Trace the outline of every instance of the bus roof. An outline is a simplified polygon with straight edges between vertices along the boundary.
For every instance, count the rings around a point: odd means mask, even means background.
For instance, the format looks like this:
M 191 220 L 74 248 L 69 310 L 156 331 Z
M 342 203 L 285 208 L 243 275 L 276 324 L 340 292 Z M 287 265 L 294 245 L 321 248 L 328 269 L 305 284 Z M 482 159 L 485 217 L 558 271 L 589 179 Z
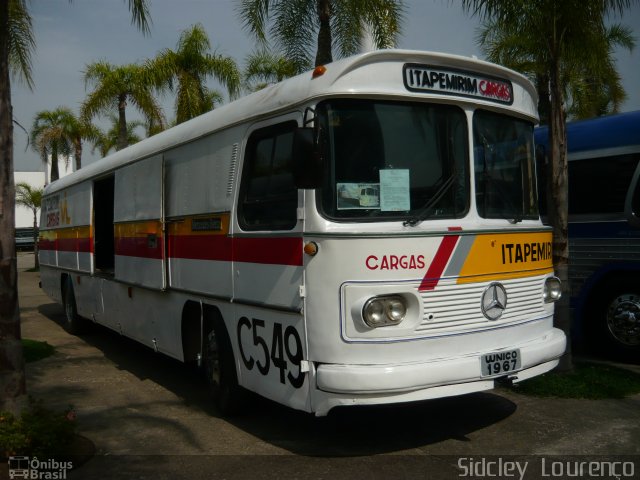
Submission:
M 534 87 L 526 77 L 512 70 L 484 61 L 469 57 L 431 52 L 389 49 L 369 52 L 339 60 L 326 65 L 326 72 L 314 79 L 309 71 L 236 100 L 112 154 L 50 184 L 45 190 L 45 194 L 49 194 L 85 180 L 102 176 L 124 165 L 159 153 L 209 134 L 241 123 L 260 120 L 268 116 L 325 96 L 339 96 L 376 95 L 390 97 L 433 99 L 440 101 L 452 101 L 449 97 L 434 93 L 409 91 L 403 83 L 402 64 L 427 65 L 435 69 L 440 68 L 455 72 L 475 72 L 488 77 L 507 80 L 513 83 L 512 103 L 508 110 L 537 122 L 537 94 Z M 498 109 L 507 107 L 482 99 L 456 96 L 454 101 L 485 105 L 489 108 Z M 384 68 L 385 64 L 393 65 L 395 68 Z
M 600 151 L 617 149 L 621 147 L 636 146 L 640 148 L 640 110 L 636 111 L 604 116 L 586 120 L 567 122 L 567 145 L 569 154 L 590 151 Z M 535 135 L 536 144 L 548 146 L 548 126 L 536 128 Z

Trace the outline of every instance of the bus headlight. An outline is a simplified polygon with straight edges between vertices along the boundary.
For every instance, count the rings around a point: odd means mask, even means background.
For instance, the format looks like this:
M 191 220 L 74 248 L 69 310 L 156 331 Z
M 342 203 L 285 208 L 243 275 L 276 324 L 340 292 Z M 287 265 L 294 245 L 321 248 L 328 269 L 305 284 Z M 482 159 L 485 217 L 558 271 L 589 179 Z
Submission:
M 369 327 L 373 328 L 392 325 L 398 325 L 405 318 L 407 311 L 407 305 L 405 299 L 400 296 L 395 295 L 393 296 L 382 296 L 369 299 L 365 304 L 363 308 L 362 315 L 365 322 Z
M 560 300 L 562 293 L 561 288 L 561 284 L 560 280 L 556 277 L 550 277 L 545 280 L 543 295 L 544 301 L 546 303 L 551 303 Z

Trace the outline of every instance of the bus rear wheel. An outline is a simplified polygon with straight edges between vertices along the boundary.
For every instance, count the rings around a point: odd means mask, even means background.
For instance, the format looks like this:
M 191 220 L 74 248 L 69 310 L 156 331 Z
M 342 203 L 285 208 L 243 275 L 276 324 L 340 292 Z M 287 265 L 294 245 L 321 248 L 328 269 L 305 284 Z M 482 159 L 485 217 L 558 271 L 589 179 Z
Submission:
M 63 326 L 67 332 L 73 335 L 77 335 L 83 333 L 86 327 L 86 323 L 84 319 L 78 315 L 72 279 L 67 276 L 64 281 L 63 290 L 63 304 L 65 315 L 65 322 Z
M 612 358 L 627 361 L 640 362 L 640 291 L 634 291 L 627 282 L 616 282 L 607 289 L 594 310 L 594 317 L 591 322 L 598 322 L 593 325 L 595 332 L 601 334 L 600 338 L 594 338 L 602 351 Z
M 203 364 L 207 382 L 215 405 L 223 416 L 233 416 L 242 412 L 246 402 L 246 393 L 238 384 L 232 348 L 226 332 L 219 328 L 213 328 L 206 338 L 203 360 Z

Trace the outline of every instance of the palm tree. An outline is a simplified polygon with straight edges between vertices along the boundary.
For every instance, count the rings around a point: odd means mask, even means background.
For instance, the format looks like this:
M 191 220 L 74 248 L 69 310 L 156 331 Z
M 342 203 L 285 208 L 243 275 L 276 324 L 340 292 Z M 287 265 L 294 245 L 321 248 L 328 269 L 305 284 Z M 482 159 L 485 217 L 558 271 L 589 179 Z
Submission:
M 33 123 L 30 136 L 30 140 L 32 147 L 40 154 L 44 164 L 46 165 L 48 157 L 51 156 L 51 169 L 50 178 L 52 182 L 59 178 L 59 174 L 58 161 L 59 155 L 65 156 L 67 163 L 70 154 L 72 153 L 72 143 L 66 133 L 64 121 L 65 116 L 69 111 L 63 107 L 60 107 L 52 111 L 41 111 L 36 114 Z
M 38 232 L 37 215 L 38 211 L 41 207 L 43 192 L 43 188 L 35 188 L 25 182 L 21 182 L 16 185 L 16 205 L 22 206 L 31 210 L 33 214 L 33 235 L 34 245 L 35 269 L 39 269 L 38 246 Z
M 264 88 L 269 84 L 279 82 L 286 78 L 292 77 L 309 69 L 309 64 L 298 64 L 282 55 L 274 53 L 265 48 L 263 48 L 253 52 L 247 56 L 244 74 L 244 79 L 248 89 L 254 91 Z
M 553 0 L 514 0 L 507 2 L 499 0 L 462 0 L 463 8 L 480 16 L 486 21 L 485 38 L 480 38 L 485 44 L 492 58 L 512 65 L 529 74 L 536 80 L 539 90 L 544 96 L 548 96 L 550 160 L 546 175 L 550 183 L 547 187 L 551 194 L 548 211 L 549 220 L 553 228 L 553 245 L 554 267 L 563 284 L 564 299 L 556 312 L 557 323 L 570 339 L 570 321 L 568 305 L 569 290 L 568 275 L 568 207 L 566 123 L 569 77 L 581 72 L 594 72 L 602 79 L 602 60 L 611 61 L 611 45 L 618 43 L 614 40 L 615 32 L 605 26 L 605 19 L 612 14 L 621 13 L 632 4 L 634 0 L 567 0 L 560 2 Z M 491 38 L 508 38 L 508 48 L 496 50 L 503 54 L 491 55 L 496 49 L 492 46 Z
M 215 101 L 220 98 L 219 94 L 210 91 L 205 84 L 208 77 L 212 76 L 225 86 L 232 98 L 238 95 L 240 84 L 240 75 L 235 62 L 232 58 L 210 53 L 211 45 L 208 35 L 201 24 L 196 24 L 181 33 L 176 50 L 166 49 L 158 53 L 156 57 L 148 62 L 146 66 L 150 75 L 158 86 L 162 88 L 176 89 L 175 109 L 176 113 L 176 123 L 180 123 L 213 109 Z
M 588 118 L 617 112 L 626 96 L 620 77 L 616 70 L 614 55 L 614 48 L 621 47 L 632 50 L 636 44 L 630 30 L 617 24 L 606 27 L 603 23 L 600 41 L 592 45 L 591 60 L 585 62 L 584 55 L 565 58 L 562 63 L 562 83 L 567 104 L 567 114 L 577 118 Z M 503 22 L 497 19 L 490 19 L 483 24 L 478 36 L 478 40 L 489 60 L 509 67 L 528 75 L 536 85 L 541 103 L 539 111 L 541 123 L 548 123 L 549 107 L 543 103 L 548 103 L 549 94 L 548 89 L 549 77 L 545 70 L 545 58 L 537 52 L 535 43 L 540 43 L 540 39 L 534 39 L 533 43 L 522 35 L 522 31 L 517 24 Z
M 365 32 L 371 32 L 375 48 L 389 48 L 395 45 L 400 29 L 404 9 L 403 0 L 240 0 L 238 11 L 246 29 L 250 31 L 259 41 L 266 43 L 267 32 L 273 37 L 279 50 L 283 52 L 285 57 L 298 64 L 310 64 L 315 52 L 315 66 L 330 63 L 333 59 L 333 49 L 336 49 L 339 56 L 347 56 L 357 53 L 360 48 Z M 315 33 L 317 41 L 312 40 Z M 272 20 L 269 28 L 267 24 Z
M 71 144 L 73 148 L 75 163 L 75 171 L 80 170 L 82 166 L 82 162 L 83 140 L 88 140 L 92 141 L 96 139 L 100 132 L 95 126 L 81 117 L 76 116 L 69 108 L 61 108 L 61 124 L 63 129 L 63 133 Z
M 128 146 L 127 135 L 126 104 L 130 102 L 150 121 L 160 125 L 164 125 L 164 116 L 160 105 L 152 94 L 152 87 L 145 69 L 135 64 L 116 66 L 106 62 L 97 62 L 87 66 L 85 73 L 85 84 L 92 84 L 94 88 L 83 104 L 81 115 L 87 121 L 97 114 L 109 112 L 116 108 L 118 112 L 119 132 L 117 147 L 118 151 Z
M 97 150 L 103 158 L 108 155 L 108 153 L 116 148 L 118 142 L 119 132 L 119 120 L 116 115 L 110 114 L 109 118 L 111 122 L 111 126 L 108 131 L 104 132 L 98 131 L 96 135 L 92 140 L 93 143 L 92 154 Z M 135 133 L 135 129 L 145 126 L 144 122 L 137 120 L 135 121 L 127 121 L 127 142 L 129 146 L 140 141 L 141 137 Z
M 15 258 L 15 190 L 13 174 L 13 135 L 10 72 L 22 77 L 28 85 L 32 86 L 31 65 L 31 53 L 35 47 L 33 32 L 26 0 L 0 1 L 0 203 L 2 210 L 0 218 L 0 298 L 2 305 L 0 309 L 0 357 L 2 361 L 0 365 L 0 411 L 8 411 L 17 415 L 27 403 L 26 386 L 20 327 L 20 320 L 17 287 L 17 266 Z M 149 16 L 146 0 L 127 0 L 133 21 L 144 34 L 149 31 Z

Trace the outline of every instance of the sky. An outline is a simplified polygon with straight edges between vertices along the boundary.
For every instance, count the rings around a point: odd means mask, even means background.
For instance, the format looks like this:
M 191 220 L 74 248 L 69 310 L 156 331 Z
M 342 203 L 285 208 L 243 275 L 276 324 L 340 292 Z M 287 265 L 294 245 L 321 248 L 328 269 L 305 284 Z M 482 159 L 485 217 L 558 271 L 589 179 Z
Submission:
M 148 0 L 152 22 L 151 35 L 145 36 L 132 24 L 127 0 L 31 0 L 30 7 L 37 46 L 33 58 L 33 75 L 36 87 L 32 91 L 15 80 L 12 85 L 13 118 L 29 131 L 37 112 L 67 106 L 77 113 L 89 90 L 85 90 L 83 72 L 87 65 L 100 59 L 115 64 L 142 62 L 166 48 L 175 48 L 181 32 L 196 23 L 201 23 L 207 32 L 216 53 L 234 58 L 242 69 L 246 56 L 256 47 L 253 38 L 243 29 L 242 22 L 236 11 L 237 0 Z M 435 51 L 484 58 L 476 41 L 479 20 L 464 12 L 457 0 L 405 0 L 406 12 L 398 48 Z M 638 45 L 632 54 L 625 50 L 616 51 L 617 66 L 628 96 L 621 111 L 640 110 L 640 4 L 636 3 L 619 21 L 632 29 Z M 38 154 L 27 145 L 27 135 L 18 127 L 14 127 L 14 170 L 19 171 L 34 171 L 43 168 Z M 169 95 L 162 100 L 167 117 L 173 117 L 173 100 Z M 84 145 L 83 164 L 90 163 L 98 158 L 90 153 L 91 145 Z M 128 121 L 138 118 L 133 108 L 127 108 Z M 213 80 L 210 86 L 217 88 Z

